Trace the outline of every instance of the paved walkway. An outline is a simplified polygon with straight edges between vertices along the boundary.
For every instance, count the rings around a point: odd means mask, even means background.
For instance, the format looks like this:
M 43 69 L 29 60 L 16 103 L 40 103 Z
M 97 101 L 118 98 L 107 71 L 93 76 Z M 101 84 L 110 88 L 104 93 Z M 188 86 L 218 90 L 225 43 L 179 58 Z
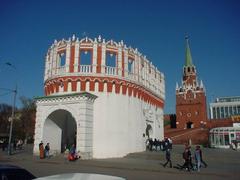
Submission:
M 0 151 L 0 162 L 3 163 L 15 164 L 25 168 L 30 171 L 35 175 L 39 177 L 44 176 L 62 173 L 78 172 L 106 174 L 124 177 L 129 180 L 134 179 L 140 180 L 143 179 L 151 180 L 149 179 L 159 179 L 160 176 L 164 179 L 183 179 L 185 180 L 192 179 L 196 180 L 201 179 L 219 180 L 224 179 L 240 179 L 240 151 L 234 151 L 230 149 L 215 149 L 203 148 L 204 159 L 208 164 L 208 168 L 202 168 L 200 172 L 190 172 L 181 171 L 176 168 L 165 168 L 161 165 L 165 162 L 165 152 L 149 152 L 149 151 L 138 153 L 132 153 L 123 158 L 98 159 L 88 160 L 78 160 L 74 162 L 69 162 L 61 155 L 41 160 L 37 157 L 32 155 L 32 146 L 27 146 L 24 150 L 16 152 L 14 155 L 9 156 L 4 152 Z M 182 156 L 183 146 L 177 145 L 173 147 L 172 154 L 172 161 L 174 166 L 177 167 L 177 164 L 183 164 Z M 194 148 L 192 150 L 193 153 Z

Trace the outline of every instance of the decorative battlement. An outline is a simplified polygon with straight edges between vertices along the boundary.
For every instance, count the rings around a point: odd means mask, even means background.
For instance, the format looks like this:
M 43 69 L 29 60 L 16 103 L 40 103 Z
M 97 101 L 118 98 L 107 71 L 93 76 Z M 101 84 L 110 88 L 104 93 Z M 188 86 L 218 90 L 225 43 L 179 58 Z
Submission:
M 98 85 L 97 89 L 101 89 L 102 83 L 106 82 L 108 87 L 113 86 L 108 83 L 113 83 L 117 88 L 123 84 L 130 84 L 149 92 L 152 95 L 163 100 L 165 99 L 165 84 L 164 75 L 143 55 L 136 49 L 127 46 L 122 42 L 116 42 L 112 40 L 107 41 L 100 36 L 97 38 L 93 39 L 86 37 L 80 40 L 73 35 L 72 37 L 67 40 L 63 39 L 59 41 L 55 40 L 47 52 L 45 63 L 45 72 L 44 76 L 45 90 L 46 95 L 77 92 L 90 90 L 93 89 L 91 84 L 97 79 Z M 109 92 L 114 92 L 112 91 L 106 90 Z M 87 87 L 88 83 L 90 87 Z

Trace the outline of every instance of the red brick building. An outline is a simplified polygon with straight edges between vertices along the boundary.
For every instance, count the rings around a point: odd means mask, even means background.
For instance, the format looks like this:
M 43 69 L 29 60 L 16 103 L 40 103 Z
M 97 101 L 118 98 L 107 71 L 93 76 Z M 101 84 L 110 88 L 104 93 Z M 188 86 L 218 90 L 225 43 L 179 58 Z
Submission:
M 192 60 L 191 53 L 189 45 L 189 40 L 190 39 L 186 38 L 186 53 L 185 64 L 183 68 L 183 74 L 182 81 L 180 87 L 177 83 L 176 88 L 176 128 L 179 129 L 186 129 L 202 127 L 206 127 L 208 122 L 206 100 L 205 89 L 202 82 L 197 79 L 197 73 L 196 68 L 193 63 Z

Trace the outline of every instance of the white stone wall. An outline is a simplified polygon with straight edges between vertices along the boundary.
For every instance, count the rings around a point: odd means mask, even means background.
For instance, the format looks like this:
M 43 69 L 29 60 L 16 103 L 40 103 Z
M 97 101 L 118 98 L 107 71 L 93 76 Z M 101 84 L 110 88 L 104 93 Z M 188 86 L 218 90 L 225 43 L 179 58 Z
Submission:
M 153 106 L 147 104 L 137 98 L 126 96 L 128 95 L 117 95 L 113 93 L 95 93 L 98 97 L 94 103 L 94 111 L 93 134 L 93 158 L 99 158 L 122 157 L 128 154 L 128 153 L 145 151 L 146 147 L 145 145 L 146 139 L 146 135 L 144 138 L 143 134 L 146 134 L 146 129 L 147 123 L 151 125 L 153 130 L 153 137 L 162 140 L 163 138 L 163 118 L 162 109 L 157 108 L 157 109 Z M 151 110 L 151 118 L 147 121 L 148 117 L 144 116 L 143 110 L 146 106 L 150 112 Z
M 64 98 L 59 97 L 54 99 L 48 98 L 37 101 L 37 111 L 34 148 L 34 154 L 38 155 L 39 153 L 38 145 L 42 139 L 46 145 L 47 141 L 50 143 L 52 152 L 56 153 L 60 153 L 61 138 L 54 138 L 54 136 L 59 136 L 61 133 L 61 129 L 57 127 L 48 120 L 49 115 L 59 109 L 65 110 L 71 113 L 77 124 L 77 149 L 82 153 L 82 157 L 87 159 L 90 158 L 99 158 L 122 157 L 130 153 L 144 151 L 146 148 L 145 144 L 147 136 L 145 138 L 147 124 L 151 125 L 153 131 L 152 138 L 163 140 L 163 115 L 162 110 L 144 102 L 137 98 L 131 97 L 125 95 L 104 92 L 100 93 L 95 93 L 96 97 L 95 102 L 87 97 L 74 97 L 63 95 Z

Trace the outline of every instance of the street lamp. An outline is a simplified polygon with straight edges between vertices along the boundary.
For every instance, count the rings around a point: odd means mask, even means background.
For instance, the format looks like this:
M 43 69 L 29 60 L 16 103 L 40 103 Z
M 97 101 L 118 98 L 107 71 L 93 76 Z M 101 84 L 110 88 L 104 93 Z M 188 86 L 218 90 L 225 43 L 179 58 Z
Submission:
M 15 111 L 16 98 L 17 92 L 17 86 L 16 85 L 15 90 L 12 91 L 14 94 L 13 102 L 12 111 L 10 119 L 10 128 L 9 135 L 8 150 L 8 155 L 11 155 L 11 148 L 12 134 L 13 123 L 14 119 Z
M 17 89 L 17 85 L 16 85 L 14 90 L 10 89 L 2 88 L 0 89 L 8 91 L 11 92 L 13 92 L 14 96 L 13 97 L 13 101 L 12 108 L 11 117 L 9 117 L 10 125 L 9 135 L 8 148 L 8 155 L 11 155 L 11 150 L 12 134 L 13 122 L 15 114 L 15 107 L 16 101 Z M 8 62 L 4 64 L 8 66 L 9 66 L 16 70 L 15 66 Z

